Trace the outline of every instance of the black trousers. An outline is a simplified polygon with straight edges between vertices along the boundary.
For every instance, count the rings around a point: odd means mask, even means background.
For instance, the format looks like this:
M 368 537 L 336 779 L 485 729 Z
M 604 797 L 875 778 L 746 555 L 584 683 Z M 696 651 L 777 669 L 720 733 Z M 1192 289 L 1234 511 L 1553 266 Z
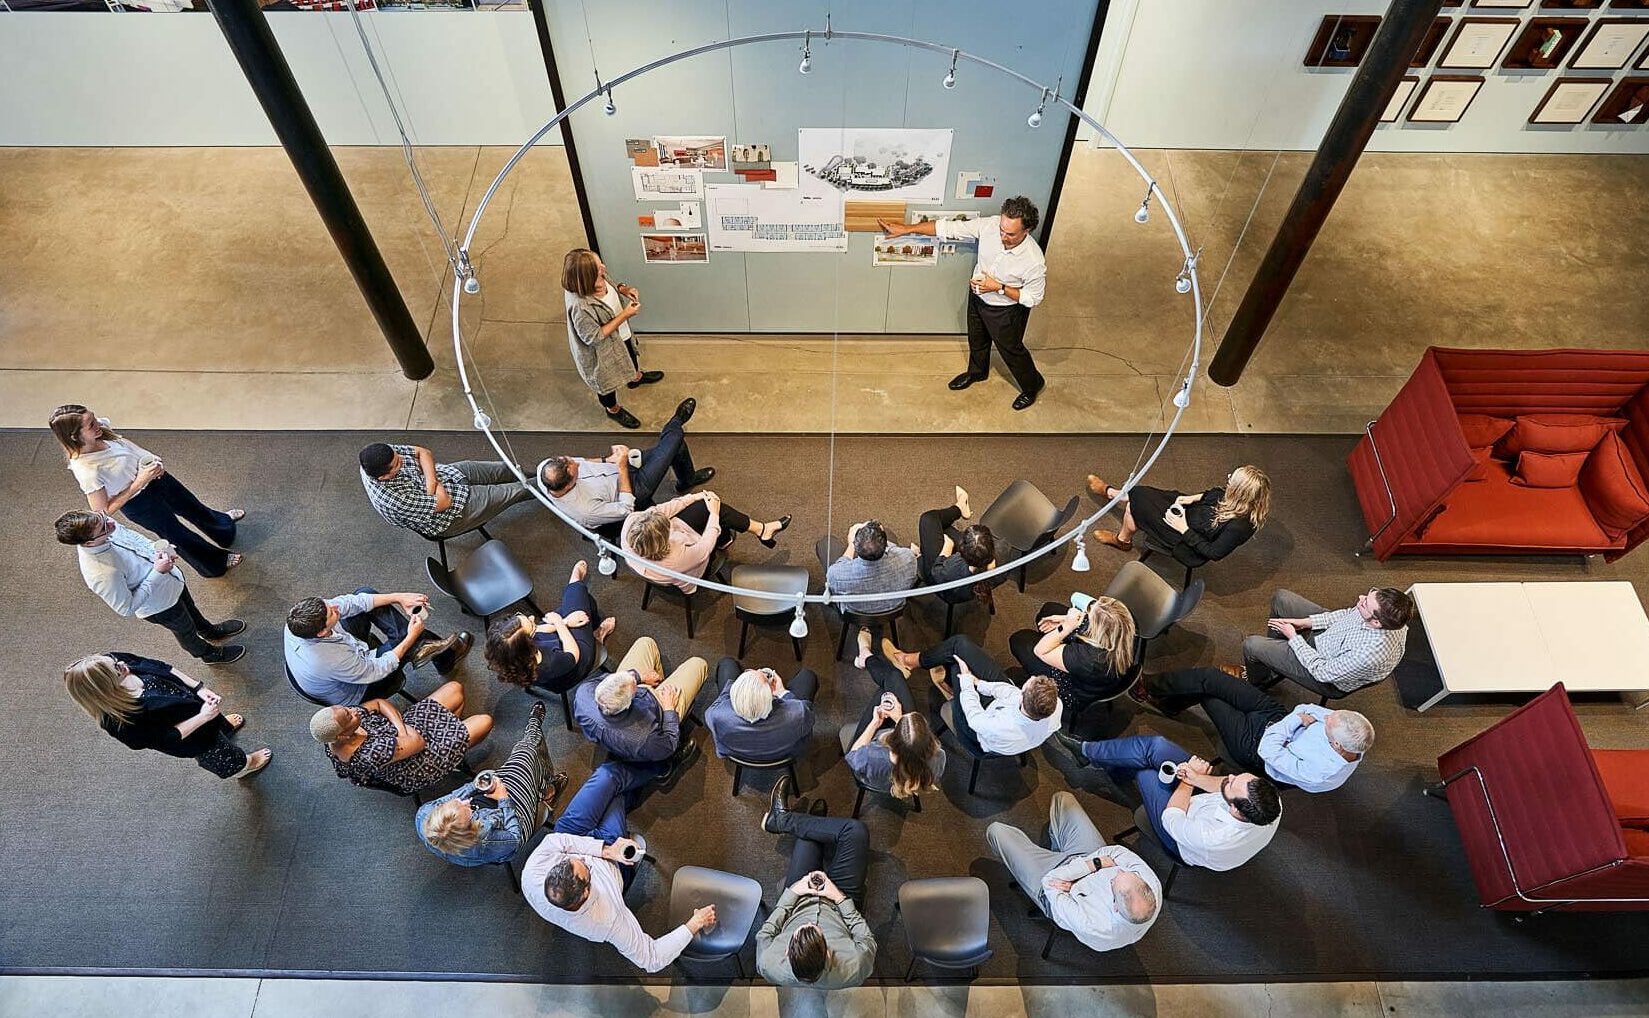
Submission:
M 998 664 L 967 635 L 957 634 L 921 654 L 918 663 L 923 668 L 945 667 L 947 680 L 953 691 L 959 691 L 958 671 L 954 657 L 960 657 L 980 682 L 1010 682 Z M 956 702 L 952 711 L 957 739 L 975 756 L 988 755 L 979 742 L 970 725 L 960 702 Z
M 778 821 L 780 833 L 790 833 L 795 839 L 783 887 L 789 887 L 811 871 L 822 870 L 841 891 L 857 903 L 863 903 L 865 875 L 869 859 L 869 842 L 867 829 L 861 821 L 849 818 L 821 817 L 789 812 Z
M 221 716 L 212 720 L 196 732 L 196 741 L 200 740 L 202 731 L 209 733 L 204 737 L 211 739 L 211 744 L 193 756 L 197 765 L 221 779 L 231 778 L 246 766 L 248 755 L 232 741 L 233 730 Z
M 162 626 L 171 632 L 185 651 L 197 659 L 210 660 L 221 654 L 220 650 L 205 639 L 205 631 L 212 629 L 213 624 L 200 612 L 186 586 L 176 603 L 163 611 L 146 617 L 146 621 Z
M 1265 729 L 1287 716 L 1287 708 L 1252 685 L 1213 667 L 1201 667 L 1157 675 L 1147 679 L 1147 690 L 1165 709 L 1176 711 L 1200 703 L 1214 724 L 1232 764 L 1244 771 L 1263 775 L 1266 771 L 1257 751 Z
M 969 355 L 968 374 L 979 379 L 987 377 L 990 371 L 990 353 L 993 342 L 1022 392 L 1037 393 L 1046 383 L 1023 341 L 1030 310 L 1022 305 L 998 306 L 985 303 L 979 295 L 969 293 L 967 309 Z
M 158 477 L 125 503 L 121 511 L 131 521 L 174 545 L 185 562 L 200 575 L 210 577 L 223 575 L 227 570 L 228 548 L 236 537 L 236 524 L 227 514 L 207 507 L 196 496 L 168 472 Z
M 908 712 L 915 710 L 914 700 L 905 677 L 896 667 L 879 655 L 874 655 L 867 660 L 867 670 L 880 689 L 878 695 L 867 702 L 861 714 L 859 725 L 860 732 L 869 724 L 880 701 L 880 693 L 893 693 L 903 711 Z M 893 727 L 884 721 L 883 729 Z
M 394 605 L 387 605 L 340 620 L 339 626 L 381 654 L 389 652 L 405 638 L 409 628 L 406 616 Z M 363 701 L 390 696 L 402 687 L 405 679 L 404 665 L 384 678 L 367 686 L 363 693 Z M 455 663 L 457 647 L 433 658 L 438 672 L 445 674 Z M 443 639 L 440 635 L 426 627 L 418 642 Z M 362 587 L 354 593 L 375 595 L 379 592 L 369 587 Z
M 747 531 L 751 524 L 751 517 L 723 501 L 718 515 L 722 532 L 718 544 L 726 546 L 739 534 Z M 708 503 L 702 500 L 695 500 L 675 516 L 696 531 L 702 533 L 707 526 L 709 518 Z

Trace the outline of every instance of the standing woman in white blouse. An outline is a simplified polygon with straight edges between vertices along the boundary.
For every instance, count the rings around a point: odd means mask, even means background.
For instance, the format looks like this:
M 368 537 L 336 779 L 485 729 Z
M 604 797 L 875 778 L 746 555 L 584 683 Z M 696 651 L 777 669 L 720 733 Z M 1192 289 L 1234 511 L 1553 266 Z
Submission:
M 241 555 L 224 550 L 236 539 L 236 522 L 246 516 L 243 509 L 220 511 L 204 505 L 192 492 L 166 470 L 159 458 L 134 442 L 119 435 L 85 406 L 74 404 L 57 407 L 50 416 L 49 427 L 65 451 L 69 466 L 94 512 L 119 513 L 174 546 L 181 557 L 201 576 L 220 576 L 243 560 Z

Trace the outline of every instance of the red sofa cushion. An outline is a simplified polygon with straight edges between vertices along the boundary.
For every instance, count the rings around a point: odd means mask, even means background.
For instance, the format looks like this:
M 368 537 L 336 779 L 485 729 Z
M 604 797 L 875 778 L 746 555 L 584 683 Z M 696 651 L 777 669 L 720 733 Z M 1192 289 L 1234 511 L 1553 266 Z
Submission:
M 1596 520 L 1608 533 L 1622 535 L 1649 519 L 1649 488 L 1619 436 L 1615 434 L 1607 434 L 1591 454 L 1580 472 L 1579 486 Z
M 1544 453 L 1526 450 L 1519 454 L 1515 476 L 1511 480 L 1516 485 L 1539 488 L 1564 488 L 1574 486 L 1578 481 L 1580 472 L 1589 455 L 1587 452 L 1557 453 Z
M 1458 485 L 1446 498 L 1444 509 L 1403 550 L 1442 551 L 1442 546 L 1455 546 L 1476 551 L 1566 551 L 1607 550 L 1620 546 L 1623 540 L 1605 533 L 1594 519 L 1577 485 L 1565 488 L 1535 488 L 1513 485 L 1511 466 L 1495 459 L 1486 463 L 1484 483 Z
M 1641 859 L 1649 857 L 1649 831 L 1630 827 L 1625 827 L 1622 832 L 1628 857 Z
M 1649 750 L 1611 750 L 1593 748 L 1591 753 L 1617 817 L 1624 824 L 1631 824 L 1641 827 L 1649 824 Z
M 1475 414 L 1460 414 L 1459 419 L 1462 432 L 1468 445 L 1474 449 L 1492 446 L 1507 434 L 1516 424 L 1514 419 Z
M 1471 448 L 1471 454 L 1476 462 L 1462 483 L 1484 481 L 1487 477 L 1487 464 L 1492 455 L 1492 446 L 1483 446 Z
M 1503 458 L 1512 459 L 1525 450 L 1547 453 L 1559 453 L 1589 451 L 1599 443 L 1604 435 L 1625 428 L 1625 419 L 1572 414 L 1535 414 L 1517 417 L 1515 427 L 1497 445 L 1496 454 Z

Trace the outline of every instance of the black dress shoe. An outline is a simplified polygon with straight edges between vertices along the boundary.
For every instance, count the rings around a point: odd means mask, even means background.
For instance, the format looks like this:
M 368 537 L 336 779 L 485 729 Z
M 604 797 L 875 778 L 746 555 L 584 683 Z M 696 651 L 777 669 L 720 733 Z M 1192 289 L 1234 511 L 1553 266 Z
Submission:
M 680 485 L 676 486 L 675 491 L 681 494 L 708 483 L 716 475 L 715 467 L 704 467 L 696 470 L 685 486 Z
M 695 398 L 689 397 L 682 400 L 678 405 L 674 413 L 674 417 L 682 425 L 688 423 L 696 411 L 697 403 Z
M 761 829 L 767 833 L 782 834 L 785 827 L 784 819 L 790 811 L 787 801 L 791 776 L 782 774 L 776 780 L 770 793 L 769 806 L 761 821 Z
M 668 769 L 657 779 L 658 785 L 665 791 L 672 789 L 681 776 L 688 770 L 699 755 L 699 749 L 696 743 L 684 740 L 674 755 L 670 757 Z
M 238 634 L 244 631 L 248 625 L 242 620 L 236 619 L 230 619 L 201 631 L 202 636 L 209 641 L 218 641 Z
M 1077 765 L 1084 768 L 1091 766 L 1083 751 L 1084 742 L 1061 731 L 1056 731 L 1054 735 L 1057 742 L 1072 754 Z
M 1012 402 L 1012 408 L 1017 411 L 1025 409 L 1034 404 L 1043 387 L 1039 387 L 1035 391 L 1023 392 Z
M 627 388 L 633 389 L 643 385 L 654 384 L 660 381 L 664 378 L 664 372 L 656 370 L 650 371 L 643 371 L 638 379 L 632 380 L 626 383 Z
M 772 538 L 758 538 L 759 542 L 764 546 L 771 549 L 776 547 L 776 537 L 790 526 L 792 519 L 791 514 L 786 514 L 777 521 L 778 525 L 774 531 Z
M 987 376 L 976 376 L 968 372 L 964 372 L 955 377 L 948 383 L 948 387 L 952 390 L 959 391 L 967 388 L 976 382 L 983 381 Z
M 239 660 L 246 655 L 246 647 L 239 645 L 225 645 L 200 658 L 204 662 L 210 664 L 229 664 Z
M 626 409 L 621 407 L 615 410 L 608 411 L 607 415 L 610 420 L 627 429 L 638 429 L 641 425 L 640 421 Z

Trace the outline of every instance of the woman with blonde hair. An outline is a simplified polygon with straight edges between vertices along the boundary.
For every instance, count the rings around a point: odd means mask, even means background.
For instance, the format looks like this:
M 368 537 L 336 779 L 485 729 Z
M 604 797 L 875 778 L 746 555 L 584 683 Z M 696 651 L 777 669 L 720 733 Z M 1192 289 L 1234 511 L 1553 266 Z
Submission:
M 196 572 L 207 577 L 220 576 L 243 560 L 240 554 L 225 551 L 236 540 L 236 523 L 246 515 L 244 509 L 216 510 L 205 505 L 171 473 L 157 456 L 111 429 L 108 420 L 97 416 L 84 405 L 68 404 L 54 409 L 47 424 L 67 456 L 68 465 L 93 511 L 103 513 L 123 512 L 127 519 L 169 543 Z
M 575 366 L 613 421 L 628 429 L 640 428 L 640 420 L 619 404 L 618 387 L 634 388 L 663 380 L 663 371 L 643 371 L 639 365 L 639 347 L 628 322 L 642 311 L 638 290 L 607 278 L 605 265 L 593 251 L 576 247 L 564 256 L 562 280 L 569 346 Z
M 1134 533 L 1143 530 L 1150 544 L 1171 554 L 1180 564 L 1193 568 L 1222 559 L 1251 538 L 1264 524 L 1270 510 L 1271 488 L 1268 476 L 1258 466 L 1244 465 L 1233 470 L 1222 487 L 1215 487 L 1194 495 L 1137 485 L 1122 501 L 1123 517 L 1120 531 L 1096 530 L 1093 536 L 1102 544 L 1132 552 Z M 1086 483 L 1091 496 L 1103 504 L 1118 493 L 1097 475 L 1089 474 Z
M 787 514 L 774 521 L 757 523 L 744 513 L 726 504 L 713 492 L 701 491 L 632 513 L 624 521 L 621 532 L 621 548 L 651 562 L 691 576 L 704 576 L 716 548 L 729 546 L 739 533 L 752 533 L 765 547 L 775 547 L 777 535 L 788 528 L 792 518 Z M 627 559 L 630 568 L 651 582 L 676 586 L 688 594 L 695 592 L 698 585 L 639 566 Z
M 1009 645 L 1014 656 L 1029 674 L 1053 677 L 1065 706 L 1065 717 L 1072 723 L 1087 706 L 1121 693 L 1133 682 L 1137 652 L 1137 635 L 1134 620 L 1127 606 L 1108 595 L 1090 599 L 1082 608 L 1047 602 L 1038 614 L 1036 628 L 1020 630 L 1010 636 Z
M 221 696 L 164 662 L 119 651 L 83 657 L 65 669 L 64 680 L 67 693 L 111 735 L 133 750 L 151 749 L 179 758 L 194 759 L 199 766 L 220 778 L 245 778 L 262 770 L 272 758 L 267 746 L 247 755 L 231 738 L 246 723 L 243 715 L 220 713 Z
M 881 689 L 880 699 L 866 706 L 856 736 L 849 743 L 851 728 L 842 733 L 846 762 L 860 785 L 904 800 L 936 788 L 947 761 L 946 753 L 922 713 L 916 710 L 903 672 L 879 654 L 868 657 L 866 667 Z

